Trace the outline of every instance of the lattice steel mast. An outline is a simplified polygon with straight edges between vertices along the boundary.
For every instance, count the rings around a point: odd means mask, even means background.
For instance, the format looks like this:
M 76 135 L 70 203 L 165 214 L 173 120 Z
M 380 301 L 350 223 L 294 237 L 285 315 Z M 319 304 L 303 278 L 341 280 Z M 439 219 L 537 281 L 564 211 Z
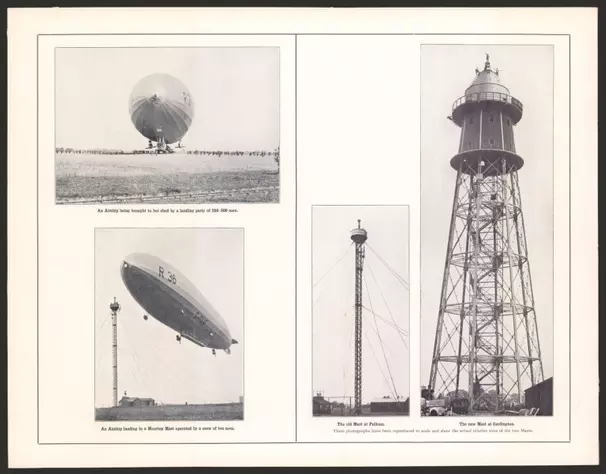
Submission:
M 361 222 L 358 218 L 358 227 L 351 231 L 350 237 L 355 244 L 355 343 L 354 360 L 355 364 L 354 383 L 354 396 L 355 400 L 354 407 L 354 414 L 362 414 L 362 308 L 362 283 L 363 269 L 365 254 L 365 243 L 367 239 L 367 231 L 361 227 Z
M 515 149 L 513 127 L 522 118 L 523 106 L 500 82 L 498 70 L 492 70 L 488 54 L 483 72 L 476 69 L 476 78 L 463 96 L 454 103 L 451 120 L 462 129 L 458 153 L 451 160 L 451 165 L 457 172 L 441 295 L 428 388 L 437 396 L 441 394 L 457 398 L 469 398 L 470 411 L 484 410 L 495 411 L 500 410 L 505 399 L 516 396 L 520 403 L 525 389 L 543 380 L 543 370 L 528 257 L 527 244 L 517 171 L 525 164 Z
M 113 380 L 113 406 L 118 406 L 118 365 L 117 348 L 118 344 L 117 335 L 117 315 L 121 307 L 114 296 L 114 301 L 109 304 L 112 315 L 112 358 Z

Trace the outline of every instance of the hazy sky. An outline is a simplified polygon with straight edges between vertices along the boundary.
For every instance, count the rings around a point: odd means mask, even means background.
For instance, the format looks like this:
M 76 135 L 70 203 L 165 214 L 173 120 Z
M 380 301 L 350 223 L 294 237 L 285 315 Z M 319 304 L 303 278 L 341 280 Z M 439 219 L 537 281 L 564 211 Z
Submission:
M 403 206 L 313 206 L 313 213 L 313 302 L 313 391 L 323 391 L 325 396 L 353 396 L 354 358 L 353 331 L 354 327 L 355 261 L 355 245 L 351 245 L 350 231 L 357 226 L 357 219 L 361 219 L 362 225 L 368 232 L 363 289 L 363 305 L 393 324 L 390 311 L 397 325 L 408 334 L 409 324 L 409 292 L 390 272 L 368 245 L 408 283 L 409 279 L 408 208 Z M 393 388 L 387 368 L 389 364 L 398 396 L 409 397 L 409 369 L 408 336 L 400 337 L 395 329 L 377 317 L 376 322 L 385 350 L 384 358 L 372 313 L 364 309 L 363 316 L 363 382 L 362 393 L 364 402 L 392 394 Z
M 475 68 L 484 69 L 485 53 L 489 53 L 492 69 L 498 68 L 502 84 L 509 88 L 512 95 L 523 103 L 524 109 L 523 117 L 514 129 L 516 150 L 526 162 L 518 173 L 527 235 L 529 257 L 545 378 L 553 375 L 553 81 L 553 48 L 549 46 L 514 46 L 424 45 L 421 52 L 421 260 L 421 384 L 425 386 L 428 382 L 437 319 L 456 173 L 449 163 L 451 157 L 457 153 L 461 129 L 446 118 L 451 112 L 453 102 L 462 95 L 475 77 Z
M 97 147 L 135 149 L 147 147 L 147 140 L 134 128 L 129 115 L 129 98 L 135 84 L 145 76 L 155 73 L 167 73 L 182 81 L 189 90 L 195 105 L 193 122 L 183 141 L 183 145 L 193 149 L 228 150 L 272 150 L 279 146 L 279 47 L 238 48 L 234 47 L 202 47 L 198 48 L 56 48 L 56 146 L 87 148 Z
M 239 229 L 95 229 L 95 272 L 96 382 L 95 406 L 107 406 L 112 404 L 112 367 L 110 303 L 115 296 L 122 307 L 118 315 L 118 347 L 119 399 L 127 390 L 128 396 L 149 397 L 164 403 L 193 403 L 238 401 L 243 389 L 242 357 L 243 337 L 243 231 Z M 214 357 L 209 349 L 203 348 L 183 339 L 181 345 L 176 341 L 175 332 L 152 317 L 142 319 L 145 312 L 131 296 L 120 278 L 120 264 L 125 257 L 134 252 L 149 253 L 167 262 L 183 273 L 203 294 L 224 319 L 233 337 L 241 344 L 231 346 L 231 356 L 220 350 Z

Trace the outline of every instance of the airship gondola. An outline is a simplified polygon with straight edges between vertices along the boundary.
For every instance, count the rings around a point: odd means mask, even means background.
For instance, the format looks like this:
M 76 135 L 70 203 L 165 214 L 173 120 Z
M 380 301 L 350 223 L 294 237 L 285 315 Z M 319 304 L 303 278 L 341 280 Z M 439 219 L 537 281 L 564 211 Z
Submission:
M 120 270 L 122 280 L 130 293 L 145 312 L 166 326 L 177 332 L 176 340 L 180 343 L 182 337 L 202 347 L 211 348 L 214 355 L 217 348 L 229 354 L 231 345 L 238 343 L 231 336 L 228 326 L 220 315 L 202 294 L 183 274 L 167 263 L 152 255 L 138 253 L 130 255 L 123 260 Z
M 148 148 L 153 148 L 155 143 L 157 152 L 174 152 L 169 145 L 181 141 L 191 126 L 194 114 L 194 106 L 192 98 L 188 89 L 181 81 L 167 74 L 156 73 L 143 78 L 135 85 L 130 96 L 129 107 L 130 118 L 135 127 L 149 142 Z

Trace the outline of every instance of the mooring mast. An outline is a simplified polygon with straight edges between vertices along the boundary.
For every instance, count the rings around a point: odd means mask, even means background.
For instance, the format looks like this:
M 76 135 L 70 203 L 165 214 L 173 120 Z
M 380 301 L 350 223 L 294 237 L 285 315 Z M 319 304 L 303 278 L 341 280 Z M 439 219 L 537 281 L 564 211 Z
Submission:
M 467 398 L 462 387 L 468 389 L 469 411 L 487 408 L 498 411 L 507 397 L 516 396 L 521 403 L 524 389 L 544 380 L 526 239 L 517 171 L 524 165 L 523 159 L 516 153 L 513 128 L 522 118 L 523 106 L 500 81 L 499 72 L 492 69 L 487 54 L 484 69 L 476 72 L 476 77 L 463 96 L 454 102 L 451 120 L 462 129 L 458 153 L 449 162 L 457 172 L 441 295 L 429 384 L 434 393 L 457 398 Z M 488 403 L 496 398 L 496 408 Z
M 358 227 L 352 230 L 350 234 L 351 239 L 355 244 L 355 343 L 354 360 L 355 364 L 354 383 L 354 393 L 355 397 L 354 414 L 362 414 L 362 276 L 365 253 L 365 243 L 367 239 L 367 231 L 361 227 L 361 222 L 358 218 Z
M 114 296 L 114 300 L 109 306 L 112 313 L 112 348 L 113 370 L 113 406 L 118 406 L 118 369 L 117 346 L 117 313 L 120 311 L 121 307 Z

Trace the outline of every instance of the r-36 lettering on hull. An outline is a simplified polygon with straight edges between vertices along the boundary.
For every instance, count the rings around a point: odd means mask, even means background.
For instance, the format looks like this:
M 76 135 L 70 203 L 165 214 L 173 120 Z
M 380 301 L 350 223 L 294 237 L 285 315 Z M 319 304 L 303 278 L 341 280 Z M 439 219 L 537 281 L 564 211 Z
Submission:
M 120 271 L 123 282 L 132 296 L 147 313 L 163 324 L 177 332 L 176 339 L 179 343 L 184 338 L 200 346 L 210 348 L 215 355 L 218 348 L 229 354 L 231 345 L 238 343 L 232 337 L 225 321 L 202 294 L 183 274 L 167 263 L 152 255 L 140 253 L 130 255 L 123 260 Z

